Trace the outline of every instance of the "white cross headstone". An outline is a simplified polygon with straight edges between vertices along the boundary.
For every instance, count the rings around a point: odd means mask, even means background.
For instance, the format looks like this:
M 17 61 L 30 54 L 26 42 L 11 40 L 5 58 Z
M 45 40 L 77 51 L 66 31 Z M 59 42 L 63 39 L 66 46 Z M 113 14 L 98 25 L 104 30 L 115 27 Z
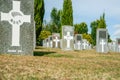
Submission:
M 61 41 L 57 38 L 59 37 L 55 37 L 55 39 L 53 40 L 55 43 L 55 47 L 58 48 L 58 42 L 59 42 Z
M 87 44 L 84 40 L 83 45 L 83 49 L 86 49 Z
M 103 28 L 98 28 L 100 29 L 97 29 L 96 42 L 96 51 L 100 53 L 108 53 L 109 49 L 108 51 L 108 30 Z
M 69 33 L 68 31 L 66 36 L 64 36 L 64 39 L 68 40 L 67 41 L 67 48 L 70 48 L 70 42 L 73 38 L 74 37 L 70 35 L 70 31 Z
M 102 47 L 102 52 L 104 52 L 104 49 L 105 41 L 102 39 L 100 43 Z
M 30 23 L 31 21 L 31 15 L 24 15 L 20 10 L 20 1 L 13 1 L 13 5 L 12 9 L 9 13 L 5 13 L 1 12 L 1 21 L 8 21 L 12 26 L 12 42 L 11 46 L 20 46 L 20 26 L 25 22 Z
M 79 40 L 77 44 L 78 49 L 80 49 L 81 43 Z

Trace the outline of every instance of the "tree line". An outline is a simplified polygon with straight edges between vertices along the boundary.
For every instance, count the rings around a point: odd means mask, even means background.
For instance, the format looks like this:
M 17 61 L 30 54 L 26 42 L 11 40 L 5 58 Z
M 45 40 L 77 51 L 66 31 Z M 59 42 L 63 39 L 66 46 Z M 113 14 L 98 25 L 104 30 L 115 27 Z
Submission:
M 73 16 L 72 1 L 70 0 L 64 0 L 63 7 L 63 9 L 61 10 L 56 10 L 58 9 L 54 7 L 51 11 L 50 18 L 51 16 L 51 19 L 49 23 L 44 23 L 44 26 L 43 23 L 43 19 L 45 11 L 44 6 L 44 0 L 35 0 L 35 4 L 34 9 L 36 10 L 34 10 L 35 12 L 34 13 L 36 29 L 36 37 L 37 45 L 41 45 L 42 40 L 46 38 L 53 33 L 62 33 L 61 30 L 62 32 L 62 27 L 63 25 L 67 25 L 74 26 L 75 33 L 73 34 L 82 34 L 84 39 L 87 39 L 91 44 L 96 45 L 96 30 L 99 28 L 107 28 L 106 22 L 105 19 L 105 13 L 102 14 L 99 19 L 97 19 L 91 22 L 90 26 L 91 30 L 91 32 L 92 33 L 88 34 L 88 27 L 86 23 L 87 22 L 82 22 L 77 24 L 73 24 Z M 108 42 L 111 42 L 110 35 L 108 37 Z

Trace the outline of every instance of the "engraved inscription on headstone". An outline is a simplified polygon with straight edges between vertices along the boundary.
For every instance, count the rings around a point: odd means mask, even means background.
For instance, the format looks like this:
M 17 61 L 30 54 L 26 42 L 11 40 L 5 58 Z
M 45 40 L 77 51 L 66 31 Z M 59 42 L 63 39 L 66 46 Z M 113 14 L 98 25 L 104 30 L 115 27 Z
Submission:
M 0 50 L 0 52 L 7 53 L 15 53 L 15 54 L 19 53 L 25 55 L 33 55 L 34 43 L 33 45 L 34 41 L 33 42 L 34 34 L 34 9 L 33 11 L 34 7 L 34 1 L 32 0 L 28 0 L 22 1 L 24 0 L 16 1 L 11 1 L 13 0 L 9 1 L 10 0 L 6 1 L 7 0 L 3 1 L 5 0 L 1 1 L 0 2 L 1 3 L 3 4 L 1 5 L 0 6 L 0 13 L 1 11 L 0 18 L 0 25 L 2 26 L 0 26 L 3 31 L 1 32 L 0 36 L 4 36 L 1 41 L 5 41 L 2 43 L 0 41 L 1 45 L 1 46 L 5 47 L 4 48 Z
M 74 44 L 73 39 L 74 31 L 74 27 L 70 26 L 63 26 L 62 29 L 62 49 L 65 50 L 73 50 L 74 49 L 74 45 L 73 42 Z
M 107 53 L 108 51 L 108 36 L 107 29 L 98 29 L 97 32 L 97 36 L 96 34 L 97 40 L 96 39 L 97 42 L 97 52 L 103 53 Z

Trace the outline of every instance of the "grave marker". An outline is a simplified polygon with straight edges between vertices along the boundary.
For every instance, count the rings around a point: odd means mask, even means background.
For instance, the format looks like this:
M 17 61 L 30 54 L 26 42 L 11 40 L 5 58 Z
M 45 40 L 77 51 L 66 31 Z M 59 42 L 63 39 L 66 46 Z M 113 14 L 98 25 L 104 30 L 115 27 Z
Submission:
M 53 42 L 53 48 L 60 48 L 60 34 L 58 33 L 54 33 L 52 34 Z
M 2 37 L 1 41 L 0 42 L 0 47 L 4 47 L 0 49 L 0 53 L 10 53 L 14 54 L 29 55 L 33 55 L 34 43 L 33 45 L 34 41 L 34 1 L 32 0 L 23 0 L 17 1 L 11 0 L 9 1 L 3 0 L 1 1 L 0 2 L 1 3 L 2 3 L 0 6 L 0 26 L 1 24 L 0 29 L 1 27 L 0 37 Z
M 73 36 L 74 34 L 74 27 L 70 26 L 63 26 L 62 29 L 62 49 L 65 50 L 73 50 L 74 48 Z
M 82 34 L 76 34 L 75 37 L 75 49 L 78 50 L 82 50 Z
M 108 34 L 107 29 L 97 29 L 96 41 L 97 47 L 97 52 L 103 53 L 107 53 L 108 51 Z

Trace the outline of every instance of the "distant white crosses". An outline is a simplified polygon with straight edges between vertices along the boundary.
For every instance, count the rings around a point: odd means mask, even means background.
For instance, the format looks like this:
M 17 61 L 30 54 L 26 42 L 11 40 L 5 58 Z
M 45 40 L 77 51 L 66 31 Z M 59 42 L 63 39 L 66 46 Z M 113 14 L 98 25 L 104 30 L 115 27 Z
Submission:
M 108 41 L 108 34 L 107 29 L 97 29 L 97 33 L 96 38 L 97 36 L 96 40 L 97 38 L 96 42 L 97 40 L 97 52 L 103 53 L 107 53 L 108 51 L 108 45 L 107 47 Z
M 73 50 L 74 49 L 74 45 L 73 42 L 74 44 L 73 39 L 74 31 L 74 27 L 70 26 L 63 26 L 62 29 L 62 49 L 65 50 Z
M 69 33 L 68 31 L 66 36 L 64 36 L 64 38 L 67 42 L 67 47 L 69 50 L 70 46 L 70 42 L 73 38 L 74 37 L 70 35 L 70 31 Z
M 104 48 L 105 44 L 106 44 L 104 40 L 102 39 L 100 42 L 100 43 L 102 47 L 102 51 L 100 52 L 104 52 Z

